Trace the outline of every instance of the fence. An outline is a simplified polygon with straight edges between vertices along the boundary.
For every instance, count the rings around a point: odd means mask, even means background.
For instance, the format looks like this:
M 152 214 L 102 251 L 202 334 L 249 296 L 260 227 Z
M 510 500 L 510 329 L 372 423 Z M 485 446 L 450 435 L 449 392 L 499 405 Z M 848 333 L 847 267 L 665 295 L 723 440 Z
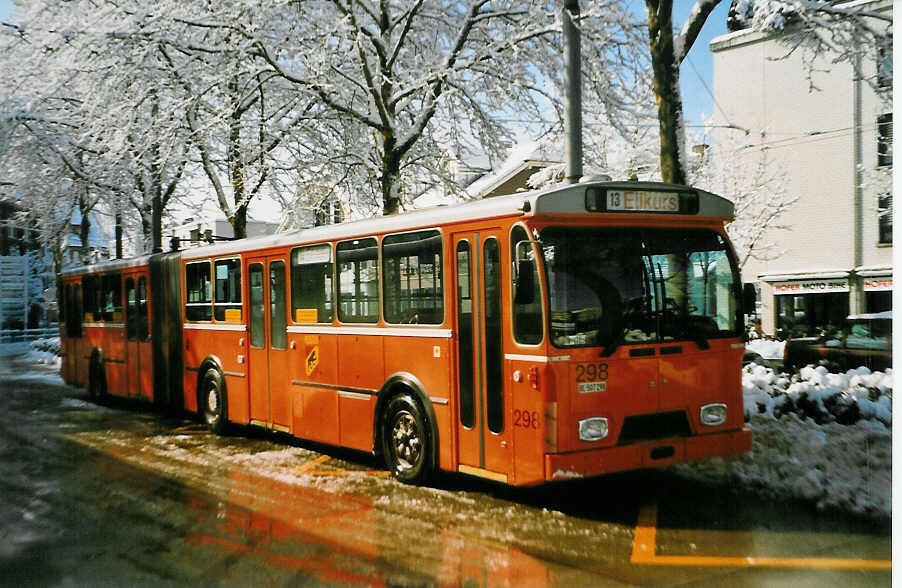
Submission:
M 54 337 L 59 335 L 59 328 L 55 326 L 51 327 L 30 329 L 14 329 L 0 330 L 0 344 L 9 343 L 29 342 L 38 339 L 50 337 Z

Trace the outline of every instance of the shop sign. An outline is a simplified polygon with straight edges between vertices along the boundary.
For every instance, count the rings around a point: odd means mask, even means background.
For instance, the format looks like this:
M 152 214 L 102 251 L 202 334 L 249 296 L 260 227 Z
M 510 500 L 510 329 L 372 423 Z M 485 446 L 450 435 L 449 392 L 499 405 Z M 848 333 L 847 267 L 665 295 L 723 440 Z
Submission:
M 778 283 L 774 284 L 774 291 L 775 295 L 813 294 L 824 293 L 849 292 L 848 282 L 844 279 L 812 279 Z
M 880 277 L 875 278 L 866 278 L 864 281 L 864 291 L 891 291 L 893 288 L 893 282 L 892 278 Z

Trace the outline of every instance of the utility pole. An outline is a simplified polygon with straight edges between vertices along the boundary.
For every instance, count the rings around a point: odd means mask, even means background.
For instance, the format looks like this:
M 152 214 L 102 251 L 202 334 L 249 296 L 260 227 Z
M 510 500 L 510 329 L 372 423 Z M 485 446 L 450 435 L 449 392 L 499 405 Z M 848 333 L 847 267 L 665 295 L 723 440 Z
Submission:
M 576 23 L 580 15 L 580 9 L 579 0 L 564 0 L 561 12 L 562 29 L 565 52 L 566 116 L 565 124 L 567 169 L 567 182 L 572 184 L 578 183 L 583 174 L 582 163 L 583 155 L 582 132 L 582 91 L 580 34 Z

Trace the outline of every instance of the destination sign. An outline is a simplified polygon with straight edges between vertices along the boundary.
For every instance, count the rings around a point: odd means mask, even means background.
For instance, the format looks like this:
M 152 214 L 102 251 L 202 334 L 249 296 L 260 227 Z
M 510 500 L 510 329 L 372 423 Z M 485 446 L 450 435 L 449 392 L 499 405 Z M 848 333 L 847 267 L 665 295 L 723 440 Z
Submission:
M 679 197 L 677 193 L 638 191 L 628 191 L 612 190 L 607 193 L 607 211 L 613 211 L 675 213 L 680 212 Z
M 633 213 L 668 214 L 697 214 L 699 210 L 699 197 L 697 193 L 689 191 L 684 192 L 630 189 L 601 189 L 592 187 L 586 191 L 586 209 L 590 212 Z

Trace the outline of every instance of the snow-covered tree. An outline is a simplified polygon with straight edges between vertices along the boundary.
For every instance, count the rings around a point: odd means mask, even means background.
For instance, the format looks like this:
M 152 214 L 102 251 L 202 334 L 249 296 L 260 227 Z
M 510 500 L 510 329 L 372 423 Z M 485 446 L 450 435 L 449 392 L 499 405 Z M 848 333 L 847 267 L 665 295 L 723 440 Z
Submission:
M 891 13 L 871 9 L 872 5 L 856 1 L 796 0 L 732 0 L 729 25 L 733 29 L 752 28 L 777 35 L 787 48 L 787 56 L 796 51 L 803 51 L 809 66 L 809 81 L 815 55 L 832 54 L 836 61 L 848 61 L 860 71 L 862 60 L 877 55 L 879 50 L 891 46 Z M 654 91 L 658 112 L 660 135 L 661 176 L 664 181 L 684 184 L 687 178 L 687 165 L 682 105 L 679 87 L 679 68 L 698 36 L 703 25 L 721 0 L 697 0 L 686 22 L 676 31 L 672 18 L 673 0 L 647 0 L 649 45 L 654 75 Z
M 776 160 L 770 157 L 767 149 L 751 145 L 734 137 L 732 140 L 724 140 L 698 154 L 697 159 L 689 169 L 689 179 L 693 185 L 727 197 L 733 201 L 735 218 L 727 227 L 727 231 L 736 250 L 740 269 L 751 259 L 764 260 L 776 259 L 783 253 L 771 239 L 773 232 L 792 228 L 781 223 L 781 218 L 799 198 L 789 195 L 786 188 L 788 175 Z

